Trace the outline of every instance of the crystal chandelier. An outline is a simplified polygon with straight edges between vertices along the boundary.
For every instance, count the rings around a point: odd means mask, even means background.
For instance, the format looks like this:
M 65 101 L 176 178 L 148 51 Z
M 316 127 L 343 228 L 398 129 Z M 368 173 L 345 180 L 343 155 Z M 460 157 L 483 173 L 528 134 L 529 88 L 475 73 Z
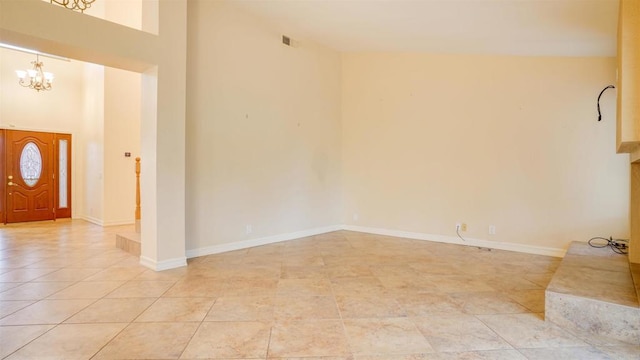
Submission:
M 95 0 L 50 0 L 50 3 L 54 3 L 65 7 L 66 8 L 73 10 L 78 10 L 83 13 L 86 9 L 90 8 L 92 4 Z
M 36 54 L 36 61 L 30 62 L 34 65 L 32 69 L 24 71 L 25 70 L 17 70 L 16 73 L 19 79 L 19 84 L 25 87 L 29 88 L 34 89 L 38 92 L 44 90 L 51 90 L 52 86 L 52 82 L 54 77 L 52 73 L 42 71 L 43 62 L 39 62 L 39 58 Z

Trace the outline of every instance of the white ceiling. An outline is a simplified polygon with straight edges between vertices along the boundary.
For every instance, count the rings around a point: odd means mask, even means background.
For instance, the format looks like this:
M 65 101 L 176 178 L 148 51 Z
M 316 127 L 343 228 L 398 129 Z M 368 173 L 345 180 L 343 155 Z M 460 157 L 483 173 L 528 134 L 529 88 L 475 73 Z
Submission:
M 232 0 L 235 4 L 277 26 L 279 30 L 295 39 L 310 39 L 340 51 L 395 51 L 445 53 L 530 55 L 569 56 L 615 56 L 618 0 L 372 0 Z

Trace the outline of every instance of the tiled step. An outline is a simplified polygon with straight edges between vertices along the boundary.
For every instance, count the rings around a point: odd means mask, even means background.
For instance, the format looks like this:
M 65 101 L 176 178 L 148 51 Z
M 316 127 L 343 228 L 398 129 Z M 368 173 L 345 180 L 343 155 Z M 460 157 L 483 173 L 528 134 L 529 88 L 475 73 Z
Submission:
M 141 250 L 140 233 L 136 232 L 125 232 L 116 234 L 116 247 L 128 252 L 136 256 L 140 256 Z
M 640 266 L 633 264 L 633 274 L 627 256 L 614 253 L 610 248 L 594 248 L 583 242 L 573 242 L 546 290 L 545 297 L 545 319 L 568 329 L 576 329 L 615 339 L 640 346 L 640 306 L 638 294 L 640 275 Z

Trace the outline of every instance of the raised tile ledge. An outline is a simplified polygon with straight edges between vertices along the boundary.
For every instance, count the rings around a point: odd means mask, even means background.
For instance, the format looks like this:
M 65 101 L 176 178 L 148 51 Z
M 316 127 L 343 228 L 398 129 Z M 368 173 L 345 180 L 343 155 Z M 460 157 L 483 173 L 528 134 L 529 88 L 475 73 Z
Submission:
M 116 234 L 116 247 L 132 254 L 136 256 L 140 256 L 141 252 L 141 244 L 140 233 L 134 232 L 124 232 Z
M 627 256 L 613 253 L 609 248 L 592 248 L 587 243 L 573 242 L 570 247 L 548 286 L 547 291 L 569 294 L 633 307 L 640 307 L 630 265 Z
M 583 242 L 572 242 L 566 254 L 548 286 L 545 293 L 545 319 L 568 329 L 578 329 L 637 345 L 640 344 L 640 306 L 639 295 L 640 265 L 629 263 L 627 256 L 614 253 L 610 248 L 594 248 Z

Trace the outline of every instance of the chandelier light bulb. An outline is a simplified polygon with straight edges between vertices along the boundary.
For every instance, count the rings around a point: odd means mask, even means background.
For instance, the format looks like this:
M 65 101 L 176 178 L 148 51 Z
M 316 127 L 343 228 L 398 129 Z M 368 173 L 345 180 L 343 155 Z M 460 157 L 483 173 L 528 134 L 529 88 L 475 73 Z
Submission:
M 52 86 L 52 82 L 54 77 L 52 73 L 48 72 L 43 72 L 42 67 L 43 67 L 43 63 L 39 61 L 38 54 L 36 60 L 32 62 L 34 68 L 24 71 L 25 70 L 17 70 L 16 73 L 19 79 L 19 85 L 33 89 L 37 91 L 47 90 L 51 90 Z

